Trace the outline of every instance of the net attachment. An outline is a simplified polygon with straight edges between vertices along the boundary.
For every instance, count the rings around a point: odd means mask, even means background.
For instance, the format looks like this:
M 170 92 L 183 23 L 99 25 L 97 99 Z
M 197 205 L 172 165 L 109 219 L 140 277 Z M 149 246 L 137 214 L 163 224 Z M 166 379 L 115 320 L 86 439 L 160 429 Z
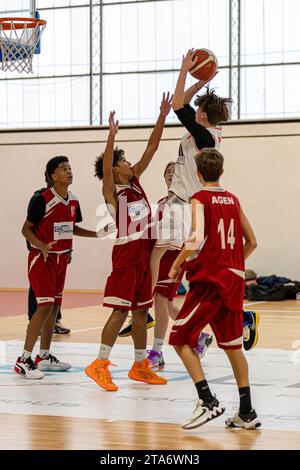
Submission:
M 32 62 L 34 54 L 39 52 L 39 45 L 41 36 L 46 26 L 46 21 L 36 18 L 20 18 L 13 17 L 9 18 L 0 18 L 0 69 L 4 71 L 16 71 L 20 73 L 24 72 L 28 73 L 32 72 Z

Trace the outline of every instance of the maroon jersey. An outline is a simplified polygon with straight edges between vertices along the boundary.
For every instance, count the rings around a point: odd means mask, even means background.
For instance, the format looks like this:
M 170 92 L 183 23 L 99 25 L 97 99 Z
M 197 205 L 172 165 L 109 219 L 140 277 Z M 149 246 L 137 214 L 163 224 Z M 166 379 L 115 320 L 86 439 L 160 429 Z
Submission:
M 204 240 L 198 253 L 188 260 L 186 265 L 187 273 L 187 278 L 191 283 L 205 281 L 214 284 L 227 305 L 234 310 L 241 308 L 243 300 L 244 290 L 244 266 L 243 235 L 241 223 L 240 208 L 239 202 L 237 197 L 221 188 L 205 188 L 191 197 L 198 200 L 204 206 Z
M 28 213 L 27 218 L 30 222 L 35 224 L 33 228 L 33 232 L 38 239 L 45 244 L 56 241 L 52 248 L 51 252 L 58 253 L 68 252 L 72 248 L 73 234 L 74 223 L 82 220 L 78 199 L 68 191 L 68 196 L 66 200 L 61 197 L 55 192 L 54 188 L 49 188 L 36 197 L 32 204 Z
M 145 193 L 139 182 L 139 178 L 133 177 L 130 181 L 128 185 L 116 185 L 117 195 L 117 209 L 116 213 L 111 213 L 115 221 L 117 229 L 117 236 L 112 253 L 112 259 L 113 269 L 115 269 L 139 263 L 149 257 L 151 253 L 151 249 L 149 241 L 151 234 L 152 221 L 151 214 L 151 209 Z

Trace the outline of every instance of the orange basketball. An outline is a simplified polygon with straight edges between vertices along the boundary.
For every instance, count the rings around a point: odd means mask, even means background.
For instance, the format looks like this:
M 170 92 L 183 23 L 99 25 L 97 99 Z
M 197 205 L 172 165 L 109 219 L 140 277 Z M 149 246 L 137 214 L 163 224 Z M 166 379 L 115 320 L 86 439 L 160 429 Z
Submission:
M 197 62 L 195 66 L 189 71 L 191 75 L 195 78 L 199 80 L 210 80 L 215 73 L 218 67 L 218 63 L 217 59 L 215 55 L 212 51 L 205 49 L 198 49 L 193 53 L 193 58 L 197 55 Z

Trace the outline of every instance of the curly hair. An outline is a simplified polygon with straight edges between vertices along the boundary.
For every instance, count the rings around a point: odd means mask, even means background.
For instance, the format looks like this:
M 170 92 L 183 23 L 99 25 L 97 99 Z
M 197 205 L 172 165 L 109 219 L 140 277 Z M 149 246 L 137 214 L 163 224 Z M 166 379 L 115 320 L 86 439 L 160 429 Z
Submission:
M 222 122 L 227 122 L 230 117 L 230 104 L 234 101 L 230 98 L 225 98 L 217 96 L 214 90 L 209 88 L 207 85 L 206 89 L 206 93 L 202 95 L 196 95 L 196 99 L 194 102 L 195 106 L 198 106 L 201 110 L 207 114 L 207 118 L 210 124 L 214 126 Z
M 94 166 L 95 171 L 94 176 L 101 180 L 103 179 L 103 161 L 104 153 L 101 154 L 101 155 L 97 157 L 95 161 Z M 114 148 L 113 161 L 113 166 L 117 166 L 116 165 L 120 159 L 124 156 L 124 150 L 120 149 L 117 147 Z

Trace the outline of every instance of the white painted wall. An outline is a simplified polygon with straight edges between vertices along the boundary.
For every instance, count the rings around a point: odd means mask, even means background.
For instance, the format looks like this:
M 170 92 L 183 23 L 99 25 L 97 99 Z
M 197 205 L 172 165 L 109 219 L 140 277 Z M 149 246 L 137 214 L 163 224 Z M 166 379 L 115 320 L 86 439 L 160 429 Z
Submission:
M 261 124 L 232 124 L 224 126 L 222 150 L 225 158 L 225 172 L 222 185 L 239 196 L 241 203 L 255 230 L 259 245 L 257 251 L 246 264 L 261 275 L 276 273 L 300 280 L 300 217 L 299 213 L 300 193 L 300 122 L 274 123 Z M 58 154 L 68 155 L 72 166 L 75 181 L 70 189 L 79 197 L 84 219 L 82 226 L 93 229 L 100 220 L 96 215 L 97 206 L 103 201 L 100 183 L 93 176 L 93 160 L 104 149 L 107 129 L 89 129 L 75 130 L 71 129 L 62 131 L 0 132 L 0 164 L 1 184 L 0 188 L 1 216 L 0 240 L 1 244 L 0 287 L 27 287 L 27 253 L 24 240 L 20 230 L 26 216 L 26 208 L 33 191 L 44 185 L 43 177 L 46 161 Z M 68 273 L 66 288 L 102 289 L 111 267 L 111 241 L 75 238 L 73 260 Z M 165 129 L 160 147 L 149 170 L 142 178 L 142 182 L 151 202 L 155 202 L 166 193 L 162 173 L 167 161 L 176 159 L 179 140 L 184 130 L 178 126 Z M 118 133 L 118 145 L 125 149 L 128 159 L 134 163 L 141 155 L 151 132 L 151 128 L 123 128 Z

